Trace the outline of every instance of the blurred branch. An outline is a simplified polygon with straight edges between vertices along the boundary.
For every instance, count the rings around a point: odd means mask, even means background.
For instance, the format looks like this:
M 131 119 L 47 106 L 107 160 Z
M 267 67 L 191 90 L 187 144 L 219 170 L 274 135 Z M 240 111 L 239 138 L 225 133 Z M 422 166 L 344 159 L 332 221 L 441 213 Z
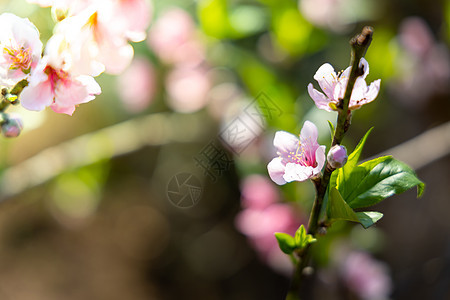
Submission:
M 24 161 L 3 171 L 0 178 L 0 202 L 30 188 L 41 184 L 66 171 L 92 164 L 96 162 L 136 151 L 146 146 L 157 146 L 175 142 L 190 142 L 201 139 L 208 129 L 197 115 L 193 115 L 173 113 L 158 113 L 123 122 L 97 131 L 80 136 L 68 141 L 46 149 Z

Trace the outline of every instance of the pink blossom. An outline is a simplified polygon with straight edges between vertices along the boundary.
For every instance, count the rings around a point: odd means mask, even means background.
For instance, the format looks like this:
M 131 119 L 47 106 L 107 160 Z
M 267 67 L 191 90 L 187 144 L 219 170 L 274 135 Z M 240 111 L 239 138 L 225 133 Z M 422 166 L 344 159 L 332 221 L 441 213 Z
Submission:
M 194 68 L 188 67 L 179 67 L 173 69 L 168 76 L 166 80 L 166 87 L 169 98 L 168 99 L 168 104 L 176 111 L 186 113 L 194 112 L 204 107 L 208 100 L 207 95 L 211 87 L 211 83 L 206 69 L 201 67 Z
M 135 42 L 143 41 L 146 37 L 146 31 L 150 23 L 152 8 L 151 2 L 148 0 L 110 0 L 111 6 L 111 22 L 108 24 L 119 34 L 123 33 L 128 40 Z
M 256 250 L 263 260 L 267 262 L 272 267 L 278 271 L 285 273 L 291 270 L 292 265 L 287 256 L 280 250 L 274 234 L 276 232 L 284 232 L 293 235 L 300 224 L 300 219 L 293 209 L 291 205 L 288 204 L 274 203 L 262 209 L 257 209 L 249 208 L 245 209 L 238 214 L 236 218 L 236 226 L 241 232 L 247 236 L 251 244 Z
M 51 65 L 47 63 L 48 57 L 44 57 L 41 62 L 43 68 L 40 68 L 30 76 L 28 86 L 24 88 L 20 96 L 22 106 L 28 110 L 39 111 L 49 106 L 56 112 L 72 115 L 77 105 L 88 102 L 94 99 L 96 95 L 101 93 L 100 87 L 92 76 L 83 75 L 73 76 L 60 68 Z
M 274 186 L 272 182 L 265 177 L 260 175 L 251 175 L 243 180 L 241 194 L 242 197 L 241 200 L 243 207 L 254 209 L 263 209 L 274 203 L 279 202 L 279 197 L 277 189 Z
M 391 291 L 392 284 L 390 278 L 387 273 L 387 267 L 383 264 L 375 260 L 366 253 L 354 251 L 349 253 L 343 262 L 341 268 L 341 273 L 344 281 L 349 289 L 358 295 L 362 299 L 370 300 L 371 299 L 384 299 L 388 297 Z
M 313 88 L 311 82 L 308 86 L 308 92 L 310 96 L 314 101 L 316 105 L 319 109 L 323 109 L 329 111 L 337 110 L 337 107 L 340 101 L 344 96 L 348 81 L 351 67 L 348 67 L 343 73 L 336 74 L 333 67 L 330 64 L 326 63 L 319 68 L 314 76 L 314 78 L 319 84 L 324 93 L 322 93 Z M 380 79 L 376 80 L 367 86 L 365 79 L 369 72 L 369 66 L 367 61 L 363 57 L 360 62 L 360 67 L 364 69 L 364 74 L 356 79 L 353 89 L 349 105 L 349 110 L 354 110 L 359 108 L 363 105 L 372 101 L 377 97 L 380 87 Z
M 171 9 L 164 13 L 160 17 L 150 28 L 149 33 L 148 44 L 165 63 L 179 63 L 195 65 L 202 61 L 204 58 L 204 49 L 202 44 L 197 39 L 195 33 L 195 25 L 190 15 L 183 10 L 179 9 Z
M 143 110 L 148 107 L 154 96 L 156 91 L 156 75 L 152 65 L 146 58 L 135 58 L 131 64 L 118 78 L 118 91 L 120 98 L 123 102 L 127 110 L 133 112 L 138 112 Z
M 325 161 L 325 146 L 321 146 L 317 143 L 318 133 L 317 128 L 311 121 L 306 121 L 301 131 L 299 138 L 285 131 L 278 131 L 275 135 L 273 144 L 277 149 L 277 154 L 280 156 L 275 158 L 268 164 L 268 171 L 271 178 L 277 184 L 282 185 L 288 182 L 297 181 L 303 181 L 316 176 L 320 173 Z
M 110 24 L 115 21 L 104 13 L 98 12 L 94 6 L 86 9 L 74 16 L 69 17 L 58 23 L 55 29 L 55 35 L 62 35 L 68 45 L 68 52 L 71 58 L 71 65 L 76 66 L 83 66 L 77 68 L 90 68 L 94 65 L 97 65 L 94 70 L 88 70 L 87 74 L 95 76 L 92 72 L 98 73 L 99 70 L 98 65 L 100 64 L 104 66 L 106 72 L 113 74 L 119 74 L 128 66 L 131 61 L 134 54 L 134 50 L 125 37 L 125 32 L 118 33 Z M 78 72 L 83 73 L 83 71 Z
M 20 81 L 27 78 L 30 73 L 35 69 L 40 59 L 43 45 L 39 38 L 39 33 L 36 27 L 27 19 L 21 18 L 9 13 L 2 13 L 0 17 L 0 84 L 4 86 L 11 87 Z

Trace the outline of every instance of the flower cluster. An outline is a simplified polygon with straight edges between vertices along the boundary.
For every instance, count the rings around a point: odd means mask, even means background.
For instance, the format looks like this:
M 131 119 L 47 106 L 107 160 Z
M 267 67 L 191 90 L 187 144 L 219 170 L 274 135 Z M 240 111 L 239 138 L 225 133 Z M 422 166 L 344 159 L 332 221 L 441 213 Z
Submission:
M 134 52 L 129 42 L 136 42 L 144 40 L 146 36 L 145 32 L 150 20 L 151 4 L 144 0 L 131 0 L 127 1 L 115 0 L 90 0 L 76 1 L 28 0 L 43 6 L 51 6 L 57 23 L 44 51 L 38 29 L 28 20 L 9 13 L 0 14 L 0 25 L 2 29 L 0 36 L 0 83 L 4 88 L 11 89 L 21 81 L 26 80 L 20 95 L 20 101 L 23 107 L 29 110 L 40 111 L 47 107 L 58 113 L 72 115 L 78 105 L 93 100 L 102 90 L 94 78 L 102 73 L 119 74 L 127 67 L 133 58 Z

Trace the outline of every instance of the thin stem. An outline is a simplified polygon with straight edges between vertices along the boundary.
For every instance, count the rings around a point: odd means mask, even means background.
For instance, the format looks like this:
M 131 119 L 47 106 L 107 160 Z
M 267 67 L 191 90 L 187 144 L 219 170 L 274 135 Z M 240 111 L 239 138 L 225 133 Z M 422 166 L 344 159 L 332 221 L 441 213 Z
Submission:
M 371 42 L 373 33 L 373 29 L 365 26 L 360 34 L 351 39 L 350 43 L 352 48 L 351 57 L 351 70 L 344 97 L 340 102 L 338 106 L 338 116 L 337 123 L 332 142 L 332 146 L 340 144 L 345 134 L 349 127 L 351 118 L 351 112 L 349 106 L 351 96 L 356 79 L 364 73 L 359 66 L 360 60 L 365 54 Z M 323 175 L 319 178 L 313 179 L 316 189 L 316 195 L 311 212 L 308 227 L 308 233 L 314 236 L 318 234 L 320 227 L 319 218 L 327 188 L 330 180 L 331 174 L 334 170 L 327 161 Z M 292 293 L 299 290 L 303 275 L 303 270 L 308 264 L 308 254 L 311 247 L 308 245 L 302 252 L 298 254 L 299 260 L 296 266 L 291 288 L 287 299 L 292 299 Z

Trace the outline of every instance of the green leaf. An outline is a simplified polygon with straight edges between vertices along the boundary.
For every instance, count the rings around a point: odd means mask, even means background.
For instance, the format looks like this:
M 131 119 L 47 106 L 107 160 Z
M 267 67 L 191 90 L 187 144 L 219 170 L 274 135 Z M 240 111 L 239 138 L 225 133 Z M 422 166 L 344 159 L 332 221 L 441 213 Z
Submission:
M 284 233 L 277 232 L 276 234 L 275 232 L 275 236 L 278 242 L 280 249 L 286 254 L 291 254 L 296 248 L 296 243 L 294 237 L 291 236 L 291 235 Z
M 396 160 L 390 156 L 385 156 L 364 163 L 354 168 L 352 172 L 346 176 L 345 180 L 340 181 L 340 172 L 338 178 L 338 189 L 343 198 L 352 209 L 371 206 L 395 194 L 399 194 L 417 185 L 419 198 L 424 190 L 424 183 L 418 179 L 414 171 L 408 166 L 402 162 Z
M 383 217 L 383 214 L 379 212 L 357 212 L 356 215 L 363 227 L 366 228 L 366 229 L 374 224 Z
M 344 220 L 356 222 L 360 222 L 357 216 L 353 210 L 344 200 L 337 189 L 333 187 L 331 187 L 329 192 L 329 196 L 327 210 L 327 216 L 330 222 L 333 222 L 337 220 Z
M 305 227 L 302 224 L 297 230 L 295 234 L 295 243 L 297 248 L 301 249 L 307 246 L 307 245 L 316 241 L 316 239 L 311 236 L 313 235 L 307 234 Z
M 332 122 L 328 120 L 329 130 L 330 128 L 331 137 L 333 138 L 335 131 L 335 130 L 334 126 Z
M 373 127 L 368 130 L 364 136 L 360 141 L 353 152 L 348 156 L 347 162 L 343 167 L 339 169 L 334 172 L 336 177 L 335 183 L 338 189 L 343 196 L 344 187 L 340 187 L 345 180 L 350 177 L 350 175 L 356 167 L 363 149 L 365 143 L 369 135 L 373 129 Z

